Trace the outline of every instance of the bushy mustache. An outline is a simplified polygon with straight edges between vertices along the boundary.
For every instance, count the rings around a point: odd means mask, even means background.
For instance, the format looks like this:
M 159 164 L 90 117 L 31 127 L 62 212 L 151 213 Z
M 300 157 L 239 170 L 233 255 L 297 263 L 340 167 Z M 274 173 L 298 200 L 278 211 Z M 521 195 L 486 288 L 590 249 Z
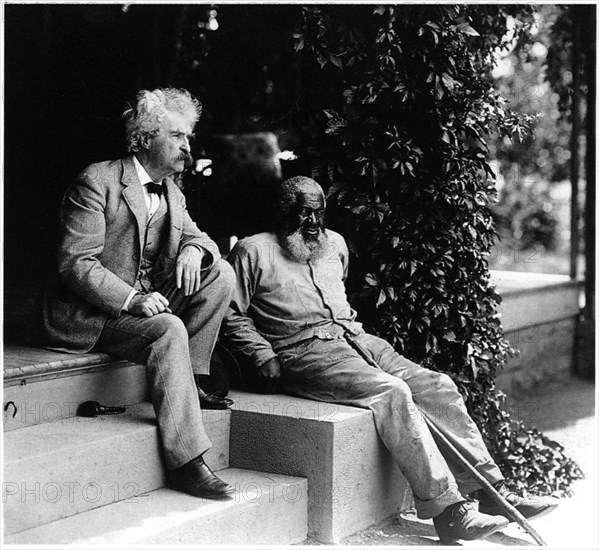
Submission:
M 175 159 L 178 161 L 183 161 L 185 169 L 190 169 L 193 165 L 194 160 L 191 154 L 183 152 Z

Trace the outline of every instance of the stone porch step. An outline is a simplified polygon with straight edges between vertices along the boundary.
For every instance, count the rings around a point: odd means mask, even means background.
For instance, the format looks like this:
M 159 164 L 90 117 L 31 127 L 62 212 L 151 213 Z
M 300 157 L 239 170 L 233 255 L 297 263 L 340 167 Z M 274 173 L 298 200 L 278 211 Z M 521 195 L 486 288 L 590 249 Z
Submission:
M 414 502 L 408 485 L 391 456 L 378 437 L 370 410 L 318 402 L 284 395 L 263 395 L 234 390 L 229 393 L 235 402 L 231 418 L 230 463 L 232 467 L 247 468 L 307 478 L 309 490 L 308 533 L 311 538 L 326 543 L 337 543 L 345 537 L 400 511 L 410 508 Z
M 307 484 L 305 479 L 229 468 L 219 472 L 219 476 L 236 488 L 236 493 L 227 501 L 213 501 L 197 498 L 167 489 L 160 489 L 60 520 L 7 537 L 4 542 L 10 544 L 68 544 L 123 547 L 130 544 L 155 545 L 286 545 L 300 543 L 306 539 L 307 513 Z
M 91 418 L 73 417 L 54 422 L 35 425 L 4 433 L 4 466 L 2 492 L 4 507 L 4 532 L 8 535 L 152 491 L 164 486 L 164 477 L 158 433 L 153 407 L 147 402 L 128 407 L 125 414 Z M 229 441 L 230 411 L 203 411 L 204 423 L 213 446 L 206 454 L 206 462 L 216 471 L 229 466 Z
M 110 405 L 133 403 L 146 399 L 145 368 L 98 354 L 75 356 L 16 346 L 5 351 L 5 402 L 12 400 L 18 410 L 11 406 L 4 414 L 7 457 L 14 456 L 22 437 L 51 441 L 57 430 L 75 428 L 88 446 L 75 452 L 76 474 L 71 475 L 69 453 L 45 459 L 39 468 L 35 459 L 6 470 L 5 500 L 8 534 L 108 504 L 117 492 L 125 500 L 135 492 L 148 492 L 163 486 L 163 475 L 153 412 L 148 403 L 128 407 L 128 412 L 145 411 L 146 421 L 137 420 L 137 427 L 132 434 L 117 435 L 119 416 L 88 419 L 74 417 L 78 403 L 91 399 Z M 411 493 L 401 473 L 378 438 L 370 411 L 278 395 L 268 396 L 233 390 L 230 395 L 236 402 L 232 412 L 204 411 L 204 418 L 215 447 L 220 447 L 209 427 L 225 414 L 230 425 L 231 463 L 228 452 L 224 461 L 214 458 L 211 466 L 216 469 L 228 466 L 307 478 L 310 487 L 308 531 L 311 538 L 327 543 L 333 543 L 396 512 L 412 506 Z M 103 432 L 102 439 L 118 438 L 107 453 L 117 455 L 98 473 L 97 457 L 105 453 L 95 451 L 89 422 L 115 422 Z M 148 478 L 143 482 L 129 472 L 140 463 Z M 59 502 L 72 495 L 77 502 Z M 96 495 L 98 484 L 102 492 L 101 498 Z
M 105 405 L 128 405 L 142 402 L 148 399 L 148 394 L 144 366 L 126 361 L 115 360 L 110 355 L 99 353 L 78 354 L 60 353 L 19 344 L 10 343 L 4 345 L 4 404 L 11 403 L 4 412 L 4 431 L 12 430 L 73 417 L 80 403 L 89 400 L 98 401 Z

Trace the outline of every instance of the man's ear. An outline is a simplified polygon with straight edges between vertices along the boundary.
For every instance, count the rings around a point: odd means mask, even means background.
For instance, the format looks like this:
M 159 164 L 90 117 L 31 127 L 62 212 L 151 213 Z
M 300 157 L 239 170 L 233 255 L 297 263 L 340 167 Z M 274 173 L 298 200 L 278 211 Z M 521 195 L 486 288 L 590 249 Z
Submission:
M 141 136 L 141 145 L 143 148 L 144 149 L 148 150 L 150 147 L 150 140 L 152 136 L 149 134 L 145 134 Z

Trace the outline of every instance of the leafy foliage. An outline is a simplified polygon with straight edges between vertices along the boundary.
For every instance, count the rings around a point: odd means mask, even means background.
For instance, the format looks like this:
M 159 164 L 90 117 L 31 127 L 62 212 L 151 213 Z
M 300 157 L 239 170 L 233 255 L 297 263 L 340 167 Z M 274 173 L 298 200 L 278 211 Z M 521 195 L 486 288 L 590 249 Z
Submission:
M 558 230 L 559 224 L 570 221 L 560 219 L 560 210 L 553 183 L 569 179 L 571 124 L 559 109 L 565 107 L 559 93 L 554 91 L 547 80 L 550 75 L 561 80 L 567 78 L 570 59 L 562 57 L 571 49 L 564 46 L 563 40 L 556 42 L 562 46 L 559 51 L 555 51 L 555 34 L 562 27 L 567 7 L 554 5 L 540 5 L 535 13 L 536 29 L 531 41 L 506 53 L 499 62 L 500 71 L 495 80 L 496 86 L 508 102 L 511 110 L 535 116 L 533 131 L 521 140 L 489 137 L 490 156 L 498 161 L 499 172 L 502 180 L 498 204 L 492 208 L 501 242 L 507 250 L 529 251 L 530 256 L 550 250 L 564 259 L 564 267 L 567 271 L 568 244 Z M 563 62 L 559 70 L 548 70 L 548 58 Z
M 496 234 L 489 206 L 497 197 L 487 157 L 488 149 L 485 139 L 491 130 L 508 137 L 525 135 L 534 117 L 512 113 L 490 82 L 495 49 L 508 47 L 508 18 L 513 17 L 516 38 L 526 41 L 533 14 L 531 7 L 503 5 L 369 6 L 305 6 L 294 36 L 296 51 L 301 54 L 300 112 L 304 115 L 302 159 L 310 159 L 313 176 L 327 188 L 332 209 L 329 224 L 344 231 L 355 259 L 349 285 L 353 299 L 370 329 L 390 341 L 398 351 L 429 367 L 452 375 L 497 462 L 513 483 L 534 493 L 566 492 L 572 479 L 581 475 L 576 465 L 563 455 L 561 448 L 538 432 L 510 419 L 501 406 L 503 397 L 493 384 L 496 372 L 514 351 L 504 338 L 497 308 L 500 298 L 489 284 L 488 255 Z

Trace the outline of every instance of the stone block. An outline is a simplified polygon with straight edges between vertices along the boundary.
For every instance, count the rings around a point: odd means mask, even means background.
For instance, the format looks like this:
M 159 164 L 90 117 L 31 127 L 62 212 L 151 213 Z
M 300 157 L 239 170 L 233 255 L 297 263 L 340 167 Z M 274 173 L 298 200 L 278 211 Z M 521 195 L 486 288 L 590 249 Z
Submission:
M 576 322 L 574 318 L 551 322 L 541 324 L 532 324 L 523 329 L 506 333 L 507 340 L 521 352 L 518 356 L 510 360 L 496 378 L 497 387 L 508 394 L 515 395 L 535 390 L 550 383 L 566 379 L 571 376 L 572 372 Z
M 399 469 L 378 437 L 371 412 L 363 409 L 319 402 L 282 395 L 260 395 L 234 390 L 231 395 L 235 402 L 231 419 L 230 462 L 232 466 L 307 478 L 309 491 L 308 532 L 310 537 L 325 543 L 333 543 L 394 513 L 408 508 L 412 502 L 411 492 Z

